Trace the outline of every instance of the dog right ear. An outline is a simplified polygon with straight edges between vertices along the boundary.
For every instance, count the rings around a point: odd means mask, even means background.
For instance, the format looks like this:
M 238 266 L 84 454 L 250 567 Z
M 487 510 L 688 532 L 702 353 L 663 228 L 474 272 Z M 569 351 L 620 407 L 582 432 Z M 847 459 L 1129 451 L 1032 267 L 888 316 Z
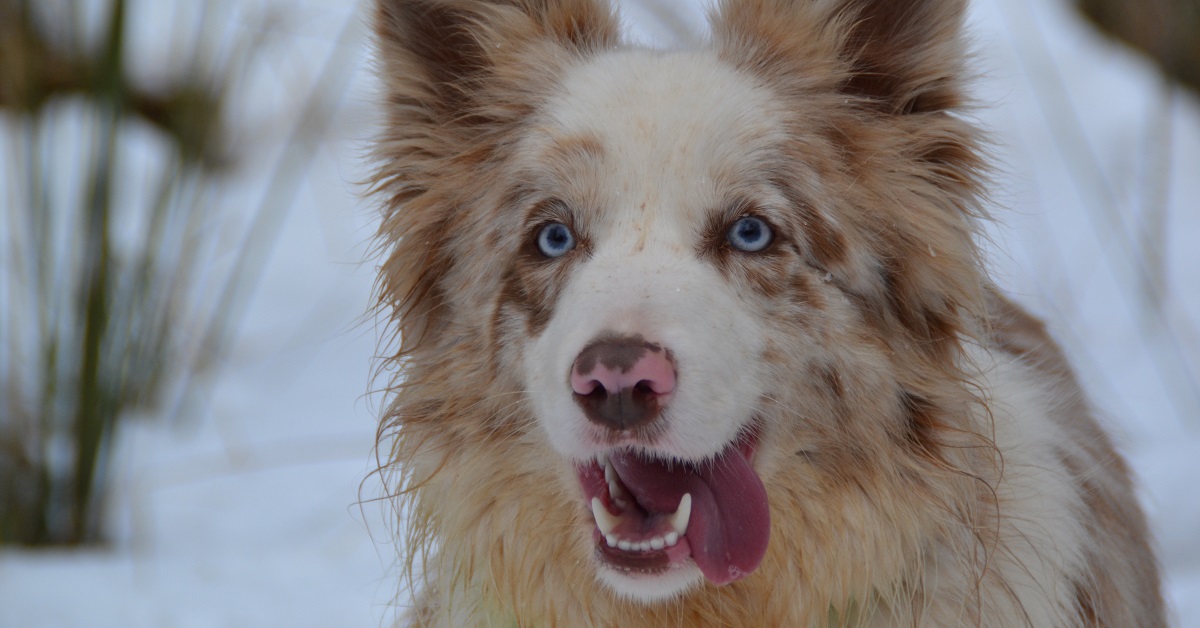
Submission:
M 486 122 L 476 117 L 504 116 L 506 109 L 520 104 L 519 96 L 505 97 L 503 84 L 520 85 L 524 94 L 529 94 L 530 78 L 546 79 L 569 54 L 582 54 L 616 45 L 618 37 L 617 19 L 606 0 L 376 0 L 375 24 L 382 74 L 392 102 L 410 115 L 420 110 L 433 118 L 429 123 Z
M 378 243 L 387 252 L 378 283 L 379 306 L 397 319 L 400 338 L 398 358 L 428 346 L 445 324 L 450 298 L 441 283 L 452 268 L 451 242 L 469 219 L 459 208 L 464 204 L 459 196 L 486 167 L 508 131 L 516 128 L 555 87 L 562 68 L 569 61 L 618 44 L 617 20 L 606 0 L 375 0 L 374 22 L 380 75 L 386 91 L 385 124 L 375 148 L 379 168 L 370 182 L 374 192 L 384 199 Z

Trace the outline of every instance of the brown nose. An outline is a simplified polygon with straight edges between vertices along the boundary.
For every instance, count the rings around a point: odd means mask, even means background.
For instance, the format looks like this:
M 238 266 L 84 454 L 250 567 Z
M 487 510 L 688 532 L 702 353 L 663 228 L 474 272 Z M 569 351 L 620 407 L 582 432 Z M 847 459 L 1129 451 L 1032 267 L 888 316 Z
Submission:
M 629 430 L 649 423 L 657 418 L 676 386 L 676 369 L 669 351 L 638 336 L 626 337 L 605 337 L 592 342 L 581 351 L 574 363 L 570 378 L 574 398 L 590 421 L 614 430 Z

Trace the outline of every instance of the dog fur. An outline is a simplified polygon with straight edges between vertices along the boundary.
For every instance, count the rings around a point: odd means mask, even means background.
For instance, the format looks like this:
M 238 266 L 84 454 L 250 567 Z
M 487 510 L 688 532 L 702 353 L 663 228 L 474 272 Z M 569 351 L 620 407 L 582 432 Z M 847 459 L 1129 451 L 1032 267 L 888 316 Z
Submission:
M 394 322 L 399 347 L 387 359 L 395 374 L 379 437 L 393 480 L 414 604 L 402 621 L 411 625 L 684 626 L 1165 626 L 1156 562 L 1126 466 L 1098 424 L 1061 352 L 1038 322 L 1000 294 L 987 277 L 977 245 L 985 172 L 979 131 L 964 116 L 963 2 L 954 0 L 723 0 L 713 11 L 711 44 L 697 50 L 657 51 L 622 45 L 614 10 L 602 0 L 376 0 L 375 24 L 387 123 L 377 147 L 376 195 L 382 199 L 380 306 Z M 659 459 L 704 464 L 748 432 L 755 434 L 752 462 L 769 498 L 770 539 L 757 570 L 727 585 L 712 585 L 694 567 L 637 577 L 605 566 L 576 469 L 615 448 L 632 448 Z M 621 431 L 599 426 L 581 411 L 568 381 L 576 355 L 605 334 L 648 339 L 647 346 L 668 347 L 678 384 L 650 425 Z M 735 250 L 726 236 L 731 224 L 747 215 L 764 219 L 774 237 L 762 251 Z M 559 258 L 538 249 L 538 230 L 551 222 L 568 226 L 576 246 Z

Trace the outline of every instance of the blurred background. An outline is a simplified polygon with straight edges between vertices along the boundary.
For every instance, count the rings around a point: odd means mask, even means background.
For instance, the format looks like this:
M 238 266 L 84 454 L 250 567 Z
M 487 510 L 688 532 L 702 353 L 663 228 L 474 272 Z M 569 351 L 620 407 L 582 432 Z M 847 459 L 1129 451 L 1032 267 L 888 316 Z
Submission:
M 394 618 L 399 572 L 373 451 L 379 394 L 369 392 L 378 330 L 368 312 L 375 261 L 368 258 L 375 215 L 360 183 L 369 177 L 368 144 L 379 120 L 364 3 L 345 0 L 0 0 L 0 626 L 376 626 Z M 1177 626 L 1200 627 L 1200 274 L 1200 2 L 1188 0 L 973 0 L 971 18 L 980 122 L 991 131 L 999 164 L 990 245 L 995 275 L 1021 302 L 1050 322 L 1135 467 L 1160 545 Z M 702 0 L 621 0 L 629 36 L 648 45 L 691 40 L 705 32 Z

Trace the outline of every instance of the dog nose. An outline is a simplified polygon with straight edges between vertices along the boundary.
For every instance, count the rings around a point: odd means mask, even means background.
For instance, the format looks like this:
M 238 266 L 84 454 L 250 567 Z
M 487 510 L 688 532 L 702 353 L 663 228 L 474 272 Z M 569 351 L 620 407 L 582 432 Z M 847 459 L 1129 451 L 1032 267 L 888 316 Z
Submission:
M 614 430 L 629 430 L 649 423 L 657 418 L 676 386 L 676 368 L 670 352 L 660 345 L 649 342 L 638 336 L 602 338 L 591 343 L 580 352 L 573 365 L 570 380 L 574 398 L 590 421 Z

